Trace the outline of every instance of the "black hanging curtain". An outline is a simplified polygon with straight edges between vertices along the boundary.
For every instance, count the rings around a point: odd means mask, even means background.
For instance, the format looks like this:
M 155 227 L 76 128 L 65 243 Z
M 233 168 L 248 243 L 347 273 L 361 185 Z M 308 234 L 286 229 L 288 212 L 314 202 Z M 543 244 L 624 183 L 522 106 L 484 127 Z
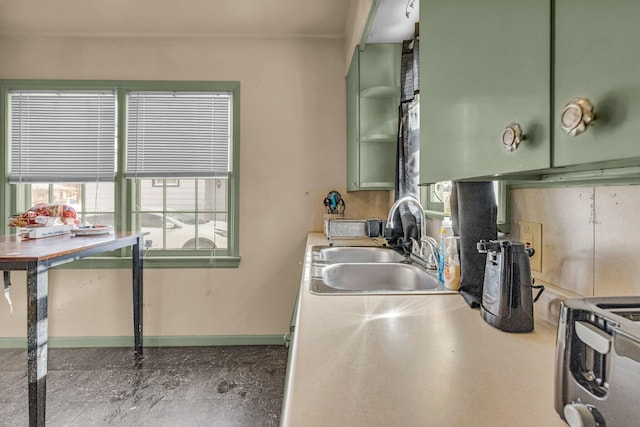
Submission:
M 399 110 L 399 120 L 395 190 L 395 199 L 410 195 L 419 198 L 419 155 L 420 151 L 419 122 L 420 118 L 419 113 L 419 39 L 415 37 L 411 40 L 405 40 L 403 44 L 401 68 L 401 94 Z
M 413 39 L 404 41 L 403 44 L 401 66 L 401 95 L 399 109 L 396 173 L 395 178 L 395 200 L 407 196 L 412 196 L 419 200 L 419 165 L 420 149 L 419 126 L 419 50 L 418 38 L 416 34 Z M 419 240 L 417 222 L 421 215 L 415 206 L 405 204 L 399 208 L 394 219 L 393 237 L 388 241 L 394 246 L 403 246 L 405 250 L 409 250 L 411 237 Z

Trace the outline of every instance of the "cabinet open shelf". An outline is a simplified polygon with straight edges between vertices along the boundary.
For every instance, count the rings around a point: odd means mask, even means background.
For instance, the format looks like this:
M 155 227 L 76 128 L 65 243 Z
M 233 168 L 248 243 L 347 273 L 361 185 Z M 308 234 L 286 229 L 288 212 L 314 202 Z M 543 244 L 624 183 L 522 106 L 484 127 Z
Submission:
M 400 97 L 400 88 L 396 86 L 376 86 L 374 87 L 370 87 L 365 89 L 361 91 L 360 96 L 362 98 L 385 97 Z
M 400 83 L 401 44 L 370 44 L 363 50 L 355 49 L 347 78 L 347 191 L 370 190 L 392 190 L 394 186 L 396 145 L 398 126 L 398 109 L 401 91 Z
M 373 134 L 375 135 L 370 135 L 360 138 L 360 143 L 394 143 L 397 139 L 397 135 L 393 134 Z
M 372 190 L 386 190 L 395 186 L 395 182 L 361 182 L 359 187 L 366 188 Z

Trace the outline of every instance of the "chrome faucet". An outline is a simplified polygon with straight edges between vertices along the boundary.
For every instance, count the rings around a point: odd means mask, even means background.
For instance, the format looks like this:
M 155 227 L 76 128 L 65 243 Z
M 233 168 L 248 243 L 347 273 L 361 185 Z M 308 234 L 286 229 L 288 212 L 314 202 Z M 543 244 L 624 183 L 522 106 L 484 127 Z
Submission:
M 439 244 L 433 237 L 429 236 L 423 236 L 421 239 L 421 257 L 425 260 L 427 264 L 427 268 L 437 270 L 439 266 L 440 254 Z M 429 248 L 429 254 L 424 253 L 426 248 Z
M 387 228 L 394 228 L 393 218 L 400 205 L 404 203 L 411 203 L 418 207 L 420 214 L 420 244 L 413 239 L 412 249 L 412 253 L 417 256 L 426 261 L 428 268 L 434 269 L 438 268 L 439 251 L 437 242 L 431 237 L 426 234 L 426 217 L 424 213 L 424 209 L 418 200 L 412 196 L 406 196 L 397 200 L 392 206 L 389 212 L 387 220 Z M 426 248 L 430 248 L 430 254 L 425 257 Z

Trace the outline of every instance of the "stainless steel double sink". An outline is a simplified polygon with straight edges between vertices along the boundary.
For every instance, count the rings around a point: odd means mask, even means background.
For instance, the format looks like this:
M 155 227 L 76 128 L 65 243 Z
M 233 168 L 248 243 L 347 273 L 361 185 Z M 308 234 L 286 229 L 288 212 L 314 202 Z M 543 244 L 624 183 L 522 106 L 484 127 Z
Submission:
M 360 246 L 312 246 L 311 293 L 319 294 L 415 294 L 452 292 L 439 285 L 436 271 L 428 270 L 410 256 L 402 254 L 392 249 L 384 247 Z

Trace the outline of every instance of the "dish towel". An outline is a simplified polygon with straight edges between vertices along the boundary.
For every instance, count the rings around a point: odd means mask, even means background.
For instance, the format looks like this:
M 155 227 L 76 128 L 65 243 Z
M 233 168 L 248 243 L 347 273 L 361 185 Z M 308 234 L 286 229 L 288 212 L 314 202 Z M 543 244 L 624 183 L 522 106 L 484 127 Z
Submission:
M 460 293 L 464 298 L 471 308 L 475 308 L 480 306 L 482 299 L 486 254 L 480 254 L 477 249 L 477 242 L 481 240 L 497 240 L 497 207 L 492 182 L 453 182 L 450 202 L 452 221 L 453 234 L 460 236 L 459 254 L 461 271 Z
M 412 244 L 412 238 L 420 242 L 420 234 L 418 230 L 418 225 L 415 215 L 409 211 L 401 212 L 402 206 L 396 212 L 392 219 L 394 225 L 393 229 L 385 228 L 386 232 L 385 236 L 390 246 L 394 248 L 402 251 L 407 254 L 411 252 Z

